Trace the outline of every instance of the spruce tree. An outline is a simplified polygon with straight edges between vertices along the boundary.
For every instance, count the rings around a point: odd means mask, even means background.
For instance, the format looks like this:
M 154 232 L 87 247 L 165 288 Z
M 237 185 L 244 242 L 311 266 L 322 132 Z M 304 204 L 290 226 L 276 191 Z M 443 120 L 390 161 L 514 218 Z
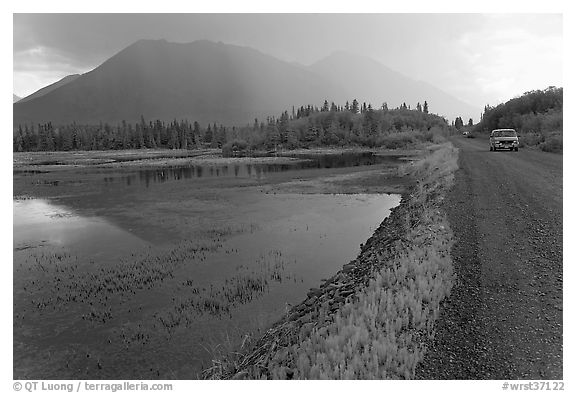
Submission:
M 359 104 L 357 100 L 355 98 L 352 103 L 351 110 L 351 112 L 357 114 L 359 111 Z

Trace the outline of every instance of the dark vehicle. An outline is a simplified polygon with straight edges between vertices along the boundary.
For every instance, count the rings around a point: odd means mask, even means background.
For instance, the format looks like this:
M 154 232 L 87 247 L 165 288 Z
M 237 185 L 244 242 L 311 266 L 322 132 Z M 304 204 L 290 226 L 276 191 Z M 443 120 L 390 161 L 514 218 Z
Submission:
M 498 149 L 507 149 L 511 151 L 518 151 L 519 142 L 517 134 L 514 129 L 496 129 L 491 132 L 490 139 L 490 151 L 495 151 Z

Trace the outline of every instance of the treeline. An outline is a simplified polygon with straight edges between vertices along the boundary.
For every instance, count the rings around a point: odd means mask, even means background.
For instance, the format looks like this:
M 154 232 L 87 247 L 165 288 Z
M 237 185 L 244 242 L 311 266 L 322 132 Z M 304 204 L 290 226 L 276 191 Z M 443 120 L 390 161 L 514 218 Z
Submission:
M 521 132 L 543 132 L 562 131 L 563 88 L 550 87 L 544 90 L 537 90 L 524 93 L 522 96 L 512 99 L 495 107 L 486 106 L 482 115 L 481 120 L 476 126 L 475 131 L 488 131 L 498 128 L 513 128 Z
M 462 117 L 456 117 L 455 122 L 454 120 L 453 125 L 457 130 L 461 130 L 465 126 Z M 467 127 L 471 127 L 475 124 L 473 124 L 473 119 L 471 118 L 468 120 Z
M 55 127 L 50 123 L 40 124 L 35 127 L 19 126 L 13 136 L 13 151 L 58 151 L 81 150 L 111 150 L 157 148 L 180 149 L 193 149 L 203 147 L 221 147 L 226 140 L 227 129 L 223 125 L 210 124 L 205 127 L 201 127 L 198 122 L 176 121 L 167 123 L 159 120 L 146 122 L 143 117 L 139 123 L 132 124 L 124 121 L 115 127 L 108 124 L 92 125 L 81 125 L 73 124 Z
M 486 106 L 480 122 L 474 127 L 474 132 L 489 132 L 493 129 L 500 128 L 514 128 L 521 134 L 520 141 L 526 145 L 536 145 L 546 151 L 562 151 L 563 111 L 563 88 L 550 87 L 544 90 L 538 90 L 527 92 L 521 95 L 495 107 Z
M 292 110 L 292 117 L 286 110 L 278 119 L 270 118 L 264 123 L 255 122 L 253 126 L 240 128 L 232 141 L 226 147 L 233 150 L 252 149 L 274 149 L 279 147 L 290 149 L 302 147 L 360 145 L 369 147 L 382 146 L 394 148 L 400 143 L 406 145 L 406 140 L 421 137 L 431 139 L 429 132 L 432 128 L 445 129 L 448 125 L 444 118 L 428 113 L 428 103 L 417 104 L 415 109 L 410 109 L 405 103 L 394 109 L 389 109 L 385 102 L 379 109 L 373 109 L 372 105 L 364 103 L 361 105 L 354 99 L 351 104 L 347 103 L 342 107 L 325 101 L 321 109 L 309 106 Z M 402 134 L 402 141 L 399 141 L 400 133 L 409 133 L 413 134 Z
M 445 129 L 448 125 L 444 118 L 428 113 L 428 103 L 417 103 L 415 110 L 405 104 L 390 110 L 385 102 L 379 109 L 373 109 L 371 105 L 354 100 L 341 106 L 325 101 L 321 107 L 307 105 L 284 112 L 278 117 L 269 117 L 264 121 L 255 120 L 252 125 L 227 127 L 219 124 L 201 125 L 197 122 L 180 121 L 164 122 L 159 120 L 146 122 L 143 117 L 135 124 L 124 122 L 117 125 L 101 124 L 97 126 L 72 124 L 56 127 L 49 123 L 32 126 L 20 126 L 14 131 L 13 148 L 14 152 L 29 151 L 103 150 L 122 149 L 165 148 L 171 149 L 222 148 L 226 151 L 237 150 L 266 150 L 282 148 L 291 149 L 300 147 L 362 145 L 371 147 L 382 146 L 393 148 L 417 140 L 432 140 L 431 129 Z

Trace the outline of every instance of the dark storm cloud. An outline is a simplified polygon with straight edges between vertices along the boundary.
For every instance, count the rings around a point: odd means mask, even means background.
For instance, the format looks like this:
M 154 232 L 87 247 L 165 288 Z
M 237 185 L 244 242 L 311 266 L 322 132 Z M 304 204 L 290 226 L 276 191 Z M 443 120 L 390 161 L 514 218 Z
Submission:
M 463 17 L 451 23 L 449 30 L 443 18 L 434 15 L 332 14 L 15 14 L 14 19 L 14 49 L 16 54 L 42 47 L 67 55 L 71 63 L 78 66 L 92 65 L 96 61 L 103 60 L 135 41 L 144 38 L 164 38 L 171 41 L 184 42 L 200 39 L 220 40 L 225 42 L 252 46 L 292 61 L 312 62 L 336 49 L 355 49 L 359 52 L 379 52 L 386 48 L 392 52 L 406 46 L 429 41 L 429 37 L 436 39 L 446 39 L 457 30 L 469 29 L 478 23 L 477 18 Z M 426 34 L 426 29 L 433 31 L 434 35 Z

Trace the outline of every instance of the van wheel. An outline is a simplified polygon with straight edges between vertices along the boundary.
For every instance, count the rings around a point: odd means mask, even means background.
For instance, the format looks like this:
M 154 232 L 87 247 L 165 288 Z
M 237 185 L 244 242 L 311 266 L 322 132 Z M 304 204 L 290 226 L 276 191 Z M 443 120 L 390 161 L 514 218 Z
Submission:
M 517 146 L 514 150 L 517 152 L 518 152 L 518 148 Z
M 493 147 L 491 145 L 490 147 L 490 151 L 493 151 Z

